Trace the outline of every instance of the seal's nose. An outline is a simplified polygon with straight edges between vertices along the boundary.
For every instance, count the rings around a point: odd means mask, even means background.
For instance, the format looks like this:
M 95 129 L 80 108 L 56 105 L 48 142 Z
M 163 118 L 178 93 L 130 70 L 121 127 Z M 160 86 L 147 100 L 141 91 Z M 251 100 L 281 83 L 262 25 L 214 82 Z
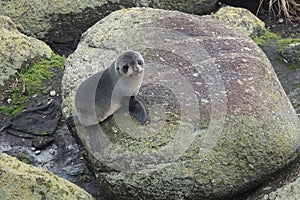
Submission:
M 143 71 L 143 66 L 139 65 L 136 61 L 133 66 L 133 70 L 134 72 L 139 73 Z

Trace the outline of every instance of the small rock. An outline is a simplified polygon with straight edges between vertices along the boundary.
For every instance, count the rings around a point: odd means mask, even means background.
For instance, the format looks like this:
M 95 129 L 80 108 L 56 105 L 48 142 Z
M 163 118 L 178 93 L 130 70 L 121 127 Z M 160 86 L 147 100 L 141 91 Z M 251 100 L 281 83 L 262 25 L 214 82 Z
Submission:
M 251 164 L 248 165 L 251 170 L 255 169 L 253 168 L 255 167 Z
M 32 142 L 32 146 L 36 148 L 37 149 L 43 149 L 47 147 L 49 145 L 54 142 L 54 137 L 39 137 L 35 138 Z
M 281 18 L 277 21 L 280 23 L 283 23 L 284 22 L 283 18 Z
M 36 151 L 36 148 L 35 147 L 31 147 L 32 152 L 33 151 Z
M 71 165 L 64 168 L 63 169 L 66 173 L 67 174 L 72 176 L 76 176 L 81 174 L 85 172 L 85 165 L 83 164 L 78 164 L 74 165 Z
M 116 127 L 112 127 L 113 132 L 116 133 L 118 132 L 118 129 Z
M 282 57 L 285 62 L 291 64 L 289 65 L 296 67 L 296 69 L 299 64 L 298 64 L 300 60 L 299 58 L 300 54 L 300 42 L 295 42 L 288 45 L 283 49 L 281 53 L 280 53 Z
M 49 152 L 50 153 L 48 154 L 55 155 L 55 150 L 54 149 L 50 149 Z
M 35 153 L 35 155 L 37 155 L 41 154 L 41 150 L 36 150 Z
M 7 98 L 7 103 L 10 104 L 12 103 L 12 99 L 10 97 L 8 100 Z
M 239 85 L 243 85 L 243 82 L 241 80 L 237 80 L 237 81 Z
M 79 177 L 79 178 L 81 182 L 85 182 L 86 183 L 91 181 L 91 177 L 88 175 L 83 175 Z
M 39 94 L 36 94 L 32 95 L 32 98 L 36 98 L 38 95 Z
M 209 100 L 205 99 L 201 99 L 201 103 L 209 103 Z
M 264 188 L 261 190 L 268 191 L 266 190 L 271 190 L 273 188 L 269 186 Z
M 50 96 L 53 97 L 56 95 L 56 91 L 55 90 L 51 90 L 50 92 Z

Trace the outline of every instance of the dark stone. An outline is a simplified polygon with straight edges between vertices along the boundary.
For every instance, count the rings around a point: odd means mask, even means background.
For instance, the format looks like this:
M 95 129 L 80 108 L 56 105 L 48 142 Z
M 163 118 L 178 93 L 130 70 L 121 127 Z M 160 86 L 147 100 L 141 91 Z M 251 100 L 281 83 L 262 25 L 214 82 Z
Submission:
M 54 142 L 54 137 L 48 136 L 44 136 L 46 137 L 35 137 L 32 142 L 32 146 L 36 148 L 37 149 L 44 149 L 48 146 Z

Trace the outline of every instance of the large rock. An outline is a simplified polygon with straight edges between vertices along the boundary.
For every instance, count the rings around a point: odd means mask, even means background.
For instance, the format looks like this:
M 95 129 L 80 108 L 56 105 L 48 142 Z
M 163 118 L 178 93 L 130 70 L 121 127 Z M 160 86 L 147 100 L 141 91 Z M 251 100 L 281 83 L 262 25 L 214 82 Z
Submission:
M 4 16 L 0 16 L 0 47 L 1 51 L 0 56 L 0 85 L 3 85 L 5 80 L 6 80 L 12 75 L 16 73 L 16 71 L 27 64 L 29 64 L 38 60 L 41 58 L 51 58 L 52 51 L 49 46 L 48 46 L 43 42 L 31 37 L 29 37 L 19 32 L 17 28 L 13 22 L 9 18 Z
M 65 199 L 72 200 L 90 200 L 95 199 L 84 190 L 80 188 L 74 184 L 68 181 L 58 177 L 42 169 L 37 168 L 26 164 L 18 160 L 3 153 L 0 153 L 0 183 L 1 187 L 0 194 L 0 200 L 25 199 L 54 199 L 61 200 Z
M 227 23 L 232 27 L 240 30 L 249 36 L 255 34 L 264 30 L 265 28 L 264 22 L 262 22 L 259 18 L 252 14 L 249 10 L 242 8 L 237 8 L 229 6 L 227 6 L 219 9 L 213 16 L 214 17 L 221 20 L 226 22 Z
M 153 7 L 167 9 L 174 9 L 190 13 L 201 14 L 210 12 L 213 10 L 217 0 L 189 0 L 185 1 L 181 0 L 164 1 L 148 0 L 139 1 L 133 0 L 128 0 L 124 1 L 116 0 L 109 1 L 105 0 L 73 1 L 65 0 L 60 1 L 52 0 L 47 1 L 41 0 L 28 1 L 26 0 L 10 0 L 12 1 L 0 0 L 0 14 L 9 16 L 25 34 L 30 35 L 48 42 L 63 43 L 73 42 L 76 43 L 76 39 L 80 38 L 81 34 L 99 20 L 106 16 L 110 13 L 118 9 L 139 6 Z
M 74 115 L 73 100 L 77 85 L 89 75 L 108 67 L 119 53 L 127 49 L 133 49 L 142 53 L 146 62 L 145 78 L 139 96 L 144 101 L 149 113 L 149 119 L 147 125 L 141 126 L 120 111 L 98 126 L 102 143 L 101 152 L 93 152 L 90 147 L 90 141 L 84 128 L 77 124 L 75 138 L 87 149 L 83 151 L 89 165 L 96 175 L 101 189 L 108 199 L 195 199 L 226 198 L 254 187 L 275 171 L 280 169 L 293 160 L 300 143 L 300 124 L 295 112 L 282 88 L 270 63 L 260 48 L 248 37 L 241 32 L 227 29 L 223 22 L 208 16 L 200 17 L 179 12 L 153 9 L 140 9 L 136 8 L 114 12 L 84 33 L 77 49 L 66 61 L 62 88 L 63 94 L 63 111 L 66 116 Z

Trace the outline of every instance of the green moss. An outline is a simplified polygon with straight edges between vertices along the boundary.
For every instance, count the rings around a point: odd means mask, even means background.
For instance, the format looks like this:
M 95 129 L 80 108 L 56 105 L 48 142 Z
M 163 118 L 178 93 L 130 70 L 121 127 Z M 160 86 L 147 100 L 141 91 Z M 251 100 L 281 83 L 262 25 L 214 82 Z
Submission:
M 292 43 L 300 42 L 300 38 L 293 37 L 293 35 L 292 34 L 290 38 L 283 38 L 279 35 L 268 30 L 266 30 L 262 35 L 254 36 L 253 38 L 254 42 L 260 46 L 266 46 L 271 44 L 275 44 L 275 45 L 279 46 L 279 52 L 281 52 L 284 48 L 286 46 Z
M 17 114 L 24 109 L 24 104 L 28 101 L 29 97 L 35 94 L 40 93 L 43 89 L 43 81 L 53 78 L 54 74 L 53 69 L 62 69 L 65 61 L 65 57 L 53 54 L 50 60 L 48 59 L 42 59 L 33 65 L 31 66 L 26 66 L 19 71 L 16 76 L 18 80 L 10 90 L 8 95 L 13 101 L 8 105 L 1 106 L 0 109 L 7 115 L 13 116 Z
M 254 36 L 253 39 L 256 44 L 260 46 L 265 46 L 270 44 L 270 41 L 276 41 L 282 39 L 281 36 L 277 35 L 277 34 L 272 32 L 268 30 L 266 30 L 262 35 Z
M 279 53 L 281 53 L 286 46 L 293 43 L 297 43 L 300 42 L 300 38 L 283 38 L 279 40 L 276 42 L 277 46 L 278 44 L 280 48 L 279 49 Z
M 44 132 L 41 133 L 42 136 L 47 135 L 49 135 L 49 133 L 44 131 Z
M 284 38 L 281 36 L 268 30 L 266 30 L 263 34 L 256 36 L 253 37 L 254 42 L 261 47 L 271 46 L 277 49 L 277 53 L 281 56 L 283 52 L 286 47 L 291 44 L 300 42 L 300 38 L 296 38 L 295 35 L 290 35 L 292 36 L 288 38 Z M 298 68 L 300 65 L 300 63 L 298 62 L 287 62 L 283 57 L 279 57 L 279 60 L 285 63 L 288 63 L 290 68 L 295 69 L 293 68 Z
M 91 181 L 91 177 L 88 175 L 83 175 L 79 177 L 80 181 L 83 182 L 90 182 Z

